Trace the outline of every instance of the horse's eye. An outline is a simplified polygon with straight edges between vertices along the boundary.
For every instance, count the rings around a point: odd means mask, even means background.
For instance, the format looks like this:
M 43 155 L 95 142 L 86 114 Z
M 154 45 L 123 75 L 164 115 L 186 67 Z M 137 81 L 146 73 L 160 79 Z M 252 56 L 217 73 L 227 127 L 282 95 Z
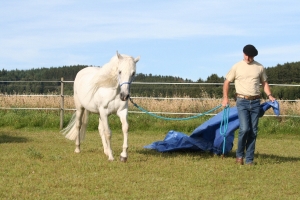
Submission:
M 119 76 L 121 73 L 121 71 L 119 71 Z
M 133 72 L 132 75 L 133 77 L 135 74 L 135 72 Z

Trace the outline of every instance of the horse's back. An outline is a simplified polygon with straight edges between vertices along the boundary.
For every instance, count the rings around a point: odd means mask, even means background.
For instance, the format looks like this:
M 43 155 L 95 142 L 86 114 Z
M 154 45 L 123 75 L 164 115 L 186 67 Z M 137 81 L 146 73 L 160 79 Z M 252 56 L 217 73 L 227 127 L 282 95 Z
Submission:
M 122 108 L 126 102 L 119 102 L 119 97 L 117 97 L 118 91 L 116 88 L 110 87 L 99 87 L 101 88 L 96 87 L 95 83 L 99 78 L 105 79 L 101 71 L 102 68 L 92 67 L 87 67 L 78 72 L 75 79 L 74 84 L 74 95 L 75 103 L 77 108 L 82 107 L 94 113 L 98 113 L 100 107 L 107 107 L 110 112 L 114 110 L 119 109 L 120 105 Z
M 91 104 L 91 100 L 93 96 L 93 89 L 94 91 L 93 85 L 93 81 L 92 83 L 93 78 L 100 68 L 94 67 L 86 67 L 78 72 L 75 78 L 74 83 L 74 98 L 76 106 L 77 107 L 79 107 L 79 102 L 81 105 L 81 106 L 85 107 L 90 104 Z
M 94 67 L 88 67 L 81 69 L 77 74 L 75 78 L 74 84 L 75 83 L 77 83 L 83 81 L 87 82 L 88 81 L 92 79 L 89 77 L 92 77 L 96 74 L 94 73 L 98 73 L 98 71 L 102 68 Z

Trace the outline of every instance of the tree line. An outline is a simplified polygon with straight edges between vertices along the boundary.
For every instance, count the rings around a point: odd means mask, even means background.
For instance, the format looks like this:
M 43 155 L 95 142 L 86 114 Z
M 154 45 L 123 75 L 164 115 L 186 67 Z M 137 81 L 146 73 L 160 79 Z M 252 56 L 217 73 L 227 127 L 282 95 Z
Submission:
M 61 77 L 63 77 L 65 81 L 73 81 L 78 71 L 88 66 L 86 65 L 73 65 L 71 66 L 55 67 L 24 70 L 7 70 L 3 69 L 0 72 L 0 93 L 5 94 L 46 94 L 53 93 L 58 94 L 60 93 Z M 164 97 L 188 97 L 197 98 L 201 97 L 214 98 L 222 98 L 222 84 L 216 85 L 202 85 L 184 84 L 180 85 L 172 84 L 156 84 L 152 85 L 132 84 L 131 89 L 131 96 L 140 96 L 155 97 L 159 96 Z M 300 83 L 300 62 L 290 62 L 292 63 L 279 64 L 274 67 L 267 67 L 266 70 L 269 84 L 294 84 L 296 85 Z M 155 75 L 138 73 L 133 81 L 138 82 L 172 83 L 195 83 L 189 79 L 184 79 L 180 77 Z M 300 99 L 300 87 L 293 87 L 271 86 L 273 95 L 278 99 Z M 216 74 L 212 74 L 205 80 L 199 78 L 196 83 L 223 83 L 225 79 L 224 76 L 220 77 Z M 73 94 L 73 83 L 65 83 L 64 92 L 69 95 Z M 234 87 L 231 87 L 229 92 L 231 97 L 235 95 Z M 23 82 L 4 82 L 6 81 L 25 81 Z M 262 90 L 263 97 L 266 98 L 266 97 Z M 56 81 L 54 82 L 44 82 L 46 81 Z

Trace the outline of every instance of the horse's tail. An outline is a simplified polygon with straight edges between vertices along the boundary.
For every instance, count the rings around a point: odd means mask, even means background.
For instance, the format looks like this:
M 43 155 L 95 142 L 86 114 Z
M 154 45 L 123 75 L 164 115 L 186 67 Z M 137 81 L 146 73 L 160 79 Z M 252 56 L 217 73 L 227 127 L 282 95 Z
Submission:
M 71 140 L 75 140 L 77 138 L 76 121 L 76 113 L 74 113 L 67 127 L 62 130 L 62 134 L 64 134 L 67 139 Z M 83 141 L 85 137 L 85 134 L 88 122 L 89 111 L 85 110 L 82 117 L 81 122 L 81 126 L 79 136 L 80 136 L 80 140 Z

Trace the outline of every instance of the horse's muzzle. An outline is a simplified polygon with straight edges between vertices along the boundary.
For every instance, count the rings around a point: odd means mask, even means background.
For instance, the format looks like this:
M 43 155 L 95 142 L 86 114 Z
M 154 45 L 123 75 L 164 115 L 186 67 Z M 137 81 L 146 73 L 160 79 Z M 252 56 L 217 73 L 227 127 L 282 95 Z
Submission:
M 120 99 L 123 101 L 127 101 L 129 98 L 129 94 L 124 95 L 126 94 L 123 93 L 120 93 Z

